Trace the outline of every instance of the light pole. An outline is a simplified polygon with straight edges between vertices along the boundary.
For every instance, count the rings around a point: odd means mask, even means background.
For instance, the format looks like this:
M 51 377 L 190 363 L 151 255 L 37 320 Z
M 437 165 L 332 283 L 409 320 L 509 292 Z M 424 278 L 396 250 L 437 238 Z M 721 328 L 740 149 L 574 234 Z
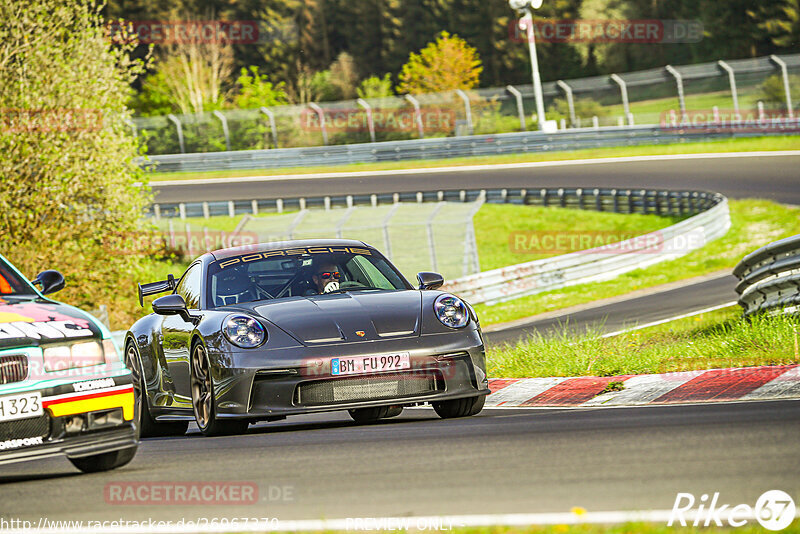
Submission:
M 521 17 L 519 21 L 519 28 L 526 32 L 530 55 L 532 71 L 533 88 L 535 96 L 537 115 L 540 129 L 546 132 L 556 131 L 557 127 L 555 121 L 547 121 L 545 115 L 540 75 L 536 50 L 533 20 L 533 10 L 541 7 L 543 0 L 509 0 L 510 7 L 516 11 Z

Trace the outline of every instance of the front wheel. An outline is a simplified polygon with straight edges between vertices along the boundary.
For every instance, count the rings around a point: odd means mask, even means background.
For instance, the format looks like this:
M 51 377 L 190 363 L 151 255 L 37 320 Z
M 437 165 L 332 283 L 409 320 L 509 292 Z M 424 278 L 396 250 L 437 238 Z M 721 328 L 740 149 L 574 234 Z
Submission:
M 484 407 L 486 396 L 482 395 L 475 397 L 470 397 L 432 403 L 435 411 L 441 418 L 453 418 L 470 416 L 478 414 Z
M 144 376 L 137 349 L 133 342 L 129 340 L 125 353 L 125 364 L 131 372 L 134 392 L 134 422 L 139 438 L 150 437 L 183 435 L 187 431 L 188 423 L 182 422 L 157 423 L 151 415 L 146 392 Z
M 192 405 L 197 425 L 203 435 L 208 436 L 238 434 L 245 433 L 250 423 L 245 420 L 221 420 L 217 418 L 214 398 L 211 368 L 207 352 L 203 344 L 199 342 L 193 346 L 190 369 L 191 375 L 190 379 L 191 387 Z
M 136 453 L 138 447 L 134 447 L 113 451 L 96 455 L 78 458 L 69 458 L 70 462 L 77 468 L 85 473 L 103 472 L 123 466 L 127 464 L 132 460 Z

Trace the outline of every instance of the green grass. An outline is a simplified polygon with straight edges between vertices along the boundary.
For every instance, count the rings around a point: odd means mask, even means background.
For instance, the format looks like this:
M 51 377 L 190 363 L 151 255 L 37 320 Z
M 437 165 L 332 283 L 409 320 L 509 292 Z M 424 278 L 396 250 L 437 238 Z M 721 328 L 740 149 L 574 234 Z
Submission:
M 630 103 L 630 110 L 638 124 L 660 123 L 663 113 L 675 110 L 677 114 L 680 110 L 678 98 L 676 97 L 656 99 Z M 733 110 L 732 98 L 729 91 L 714 92 L 692 95 L 686 95 L 685 100 L 687 110 L 710 111 L 716 105 L 721 111 Z M 741 112 L 756 109 L 760 94 L 753 92 L 739 94 L 739 103 Z M 615 106 L 608 106 L 604 108 L 613 116 L 622 116 L 624 112 L 623 106 L 620 104 Z
M 567 329 L 557 329 L 545 334 L 538 333 L 524 343 L 489 348 L 487 352 L 488 375 L 495 377 L 614 376 L 626 374 L 644 374 L 735 367 L 800 363 L 794 347 L 800 319 L 788 316 L 742 318 L 740 308 L 732 307 L 602 339 L 600 329 L 579 333 L 571 332 Z
M 718 153 L 748 151 L 800 150 L 800 136 L 781 136 L 739 139 L 732 139 L 704 142 L 589 149 L 531 154 L 527 153 L 492 156 L 465 157 L 433 160 L 416 160 L 396 162 L 349 164 L 348 165 L 265 169 L 232 170 L 201 172 L 154 172 L 147 175 L 152 183 L 169 180 L 184 180 L 254 176 L 277 176 L 289 174 L 305 174 L 329 172 L 351 172 L 427 168 L 472 165 L 484 165 L 547 161 L 560 161 L 578 159 L 589 159 L 671 154 Z
M 764 200 L 730 200 L 732 227 L 726 235 L 687 255 L 677 259 L 627 273 L 607 282 L 578 285 L 524 297 L 493 305 L 480 304 L 475 307 L 483 325 L 501 323 L 549 311 L 586 303 L 605 298 L 627 294 L 633 291 L 724 270 L 730 270 L 748 253 L 775 240 L 800 233 L 800 208 L 786 206 Z
M 473 219 L 482 271 L 518 264 L 556 255 L 556 253 L 536 253 L 537 249 L 529 247 L 546 238 L 560 236 L 570 238 L 583 237 L 604 239 L 619 236 L 615 241 L 651 232 L 674 224 L 682 219 L 675 217 L 665 217 L 652 215 L 604 213 L 561 208 L 550 208 L 516 205 L 484 204 Z M 519 248 L 530 251 L 525 253 L 515 253 Z M 557 253 L 572 252 L 571 247 Z M 521 236 L 523 247 L 516 246 Z M 588 247 L 576 247 L 576 250 Z

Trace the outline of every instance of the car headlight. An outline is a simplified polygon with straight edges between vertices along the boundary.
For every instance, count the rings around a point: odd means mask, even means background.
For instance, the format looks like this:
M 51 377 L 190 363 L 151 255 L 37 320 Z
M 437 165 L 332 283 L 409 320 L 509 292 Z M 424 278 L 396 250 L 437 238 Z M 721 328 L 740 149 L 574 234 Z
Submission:
M 258 321 L 251 317 L 243 315 L 234 315 L 227 318 L 223 326 L 223 332 L 226 338 L 233 344 L 242 348 L 253 348 L 262 344 L 267 336 L 264 328 Z
M 469 316 L 465 303 L 457 297 L 445 294 L 438 296 L 434 303 L 434 310 L 439 321 L 446 326 L 453 328 L 459 328 L 463 327 L 467 324 Z
M 104 353 L 103 346 L 96 341 L 90 341 L 76 343 L 69 345 L 62 345 L 50 346 L 43 349 L 44 369 L 48 372 L 53 372 L 66 370 L 103 364 L 106 360 Z

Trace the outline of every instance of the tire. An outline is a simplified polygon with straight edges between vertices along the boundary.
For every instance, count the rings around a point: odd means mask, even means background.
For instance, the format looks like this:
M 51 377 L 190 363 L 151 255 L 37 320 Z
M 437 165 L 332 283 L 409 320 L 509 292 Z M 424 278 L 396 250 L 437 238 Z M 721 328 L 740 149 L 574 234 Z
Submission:
M 478 414 L 483 408 L 485 403 L 486 395 L 482 395 L 475 397 L 470 397 L 439 402 L 432 403 L 435 411 L 442 419 L 450 418 L 454 418 L 470 416 Z
M 157 423 L 151 415 L 147 398 L 144 378 L 137 348 L 133 342 L 128 341 L 125 352 L 125 364 L 131 370 L 134 393 L 134 423 L 139 438 L 150 437 L 176 436 L 185 434 L 188 428 L 188 422 Z
M 375 422 L 382 419 L 399 416 L 403 410 L 402 406 L 380 406 L 382 407 L 361 408 L 348 410 L 349 415 L 355 422 L 363 424 Z
M 200 342 L 196 342 L 192 348 L 190 363 L 190 376 L 192 404 L 195 420 L 200 431 L 205 436 L 229 435 L 246 433 L 250 421 L 244 420 L 221 420 L 216 417 L 216 407 L 214 402 L 213 381 L 210 369 L 210 363 L 205 346 Z
M 128 464 L 134 457 L 138 447 L 132 447 L 119 450 L 86 457 L 76 458 L 69 458 L 70 462 L 77 468 L 85 473 L 101 472 L 111 470 Z

